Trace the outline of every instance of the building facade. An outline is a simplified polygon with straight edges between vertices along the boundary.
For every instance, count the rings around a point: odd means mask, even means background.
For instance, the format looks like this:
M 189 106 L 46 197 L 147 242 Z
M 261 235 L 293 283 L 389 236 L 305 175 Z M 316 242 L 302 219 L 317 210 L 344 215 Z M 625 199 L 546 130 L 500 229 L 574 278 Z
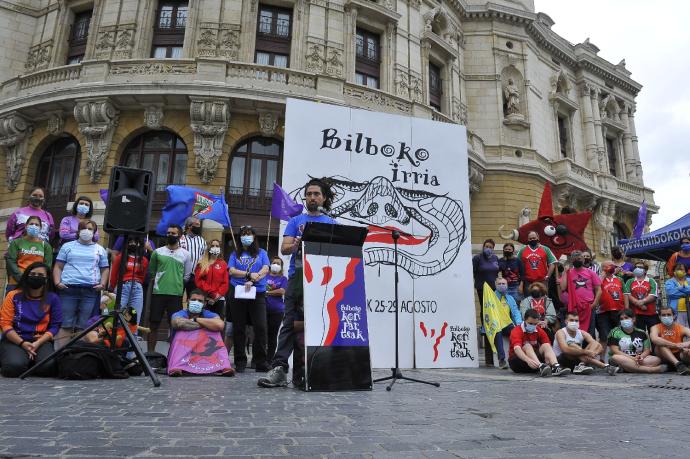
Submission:
M 635 128 L 635 98 L 642 86 L 631 79 L 624 61 L 614 65 L 597 56 L 598 48 L 588 41 L 573 45 L 552 31 L 553 21 L 544 13 L 536 13 L 531 0 L 377 0 L 7 0 L 0 3 L 0 144 L 6 167 L 0 169 L 0 231 L 15 208 L 25 205 L 31 186 L 40 185 L 47 189 L 47 206 L 58 222 L 78 195 L 88 195 L 96 204 L 95 220 L 102 222 L 104 206 L 98 191 L 107 187 L 112 166 L 123 165 L 153 170 L 156 185 L 151 230 L 159 219 L 167 184 L 184 184 L 226 194 L 234 227 L 251 223 L 262 237 L 270 236 L 269 252 L 276 252 L 277 221 L 268 226 L 272 183 L 281 181 L 283 128 L 286 97 L 294 97 L 467 125 L 468 131 L 472 234 L 475 249 L 488 236 L 496 239 L 499 226 L 516 227 L 521 213 L 535 215 L 545 181 L 554 185 L 554 209 L 588 210 L 594 214 L 585 236 L 589 245 L 604 259 L 617 239 L 628 236 L 643 199 L 654 213 L 653 192 L 644 186 Z M 208 221 L 203 224 L 205 237 L 222 237 L 229 248 L 229 232 Z M 4 253 L 8 242 L 1 237 L 0 248 Z

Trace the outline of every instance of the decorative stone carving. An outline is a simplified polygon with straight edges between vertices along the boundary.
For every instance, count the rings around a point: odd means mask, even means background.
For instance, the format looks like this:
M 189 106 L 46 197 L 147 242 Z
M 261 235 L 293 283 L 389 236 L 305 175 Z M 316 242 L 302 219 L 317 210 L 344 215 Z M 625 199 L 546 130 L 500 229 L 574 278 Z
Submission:
M 50 40 L 32 47 L 29 51 L 25 65 L 25 68 L 28 72 L 41 70 L 47 68 L 50 62 L 50 56 L 52 49 L 52 40 Z
M 324 65 L 323 53 L 322 46 L 314 44 L 309 48 L 310 52 L 306 56 L 306 67 L 307 71 L 317 73 L 322 73 Z
M 402 69 L 397 69 L 396 72 L 395 82 L 396 94 L 401 97 L 408 98 L 410 97 L 410 88 L 408 80 L 408 75 L 406 70 Z
M 167 74 L 192 74 L 196 72 L 196 63 L 178 63 L 156 62 L 148 62 L 146 63 L 112 63 L 110 73 L 113 75 L 130 74 L 128 75 L 144 75 Z
M 389 96 L 384 93 L 367 89 L 359 85 L 345 85 L 343 93 L 346 97 L 346 101 L 352 105 L 362 104 L 375 110 L 391 111 L 392 110 L 408 115 L 411 113 L 411 103 L 403 101 L 395 97 Z
M 9 191 L 14 191 L 19 183 L 24 162 L 27 156 L 28 143 L 33 131 L 33 126 L 25 119 L 14 111 L 0 118 L 0 147 L 3 147 L 6 153 L 6 183 Z
M 144 113 L 144 123 L 148 128 L 156 130 L 161 128 L 164 115 L 162 104 L 152 104 L 147 106 L 146 107 Z
M 96 44 L 96 57 L 100 59 L 107 59 L 111 57 L 111 53 L 114 47 L 115 47 L 116 31 L 112 30 L 99 30 L 97 39 Z
M 202 182 L 208 184 L 214 179 L 218 166 L 218 162 L 221 155 L 224 140 L 228 127 L 230 115 L 228 102 L 222 99 L 202 98 L 192 98 L 190 105 L 190 112 L 191 126 L 194 136 L 195 169 Z
M 219 47 L 219 55 L 230 60 L 238 60 L 240 41 L 240 26 L 232 24 L 223 24 L 221 32 Z
M 49 115 L 47 122 L 47 130 L 49 134 L 54 135 L 58 135 L 63 132 L 64 125 L 64 121 L 61 113 L 57 112 L 54 112 Z
M 100 180 L 112 143 L 112 138 L 119 121 L 119 112 L 106 97 L 78 100 L 74 109 L 74 116 L 78 124 L 79 131 L 86 138 L 87 148 L 87 170 L 91 183 L 96 183 Z
M 453 97 L 452 102 L 452 118 L 455 122 L 463 125 L 467 125 L 467 112 L 468 114 L 467 106 L 463 103 L 457 97 Z
M 127 29 L 117 31 L 117 38 L 115 44 L 114 59 L 128 59 L 132 57 L 132 51 L 134 43 L 134 30 Z
M 326 62 L 326 73 L 331 76 L 340 78 L 342 76 L 343 68 L 343 62 L 341 58 L 342 51 L 335 49 L 329 49 L 329 56 Z
M 269 137 L 275 135 L 278 126 L 279 118 L 278 113 L 270 111 L 259 111 L 258 120 L 261 134 Z
M 201 26 L 201 31 L 197 43 L 197 52 L 200 57 L 217 57 L 218 39 L 218 31 L 213 29 L 217 27 L 217 24 L 207 23 L 203 23 Z
M 469 160 L 469 178 L 470 194 L 478 192 L 484 179 L 484 169 L 477 164 Z
M 470 152 L 482 158 L 485 158 L 484 144 L 483 140 L 477 135 L 469 130 L 467 130 L 467 142 Z
M 440 13 L 441 4 L 432 9 L 428 11 L 423 15 L 424 25 L 424 30 L 427 32 L 432 32 L 433 24 L 436 20 L 437 15 Z
M 422 103 L 423 101 L 422 81 L 420 77 L 410 73 L 409 78 L 409 97 L 413 102 Z
M 599 250 L 603 255 L 609 255 L 610 237 L 614 230 L 614 224 L 617 202 L 607 199 L 601 199 L 594 213 L 594 223 L 600 234 L 600 245 Z
M 526 224 L 530 221 L 531 221 L 531 209 L 528 207 L 524 207 L 520 212 L 518 216 L 518 228 Z
M 510 117 L 512 115 L 520 115 L 520 92 L 515 84 L 513 79 L 509 77 L 507 84 L 503 88 L 504 95 L 505 101 L 505 113 L 506 117 Z

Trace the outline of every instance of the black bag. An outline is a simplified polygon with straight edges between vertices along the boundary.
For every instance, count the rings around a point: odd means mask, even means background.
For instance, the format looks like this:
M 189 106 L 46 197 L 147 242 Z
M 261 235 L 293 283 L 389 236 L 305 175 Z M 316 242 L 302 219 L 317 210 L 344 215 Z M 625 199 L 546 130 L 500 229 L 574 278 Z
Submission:
M 152 369 L 163 369 L 167 368 L 167 357 L 161 353 L 155 352 L 147 352 L 144 354 Z
M 101 378 L 116 379 L 124 379 L 129 377 L 128 372 L 123 368 L 121 360 L 118 354 L 103 346 L 94 344 L 81 343 L 65 350 L 57 359 L 58 369 L 58 378 L 65 379 L 80 380 Z

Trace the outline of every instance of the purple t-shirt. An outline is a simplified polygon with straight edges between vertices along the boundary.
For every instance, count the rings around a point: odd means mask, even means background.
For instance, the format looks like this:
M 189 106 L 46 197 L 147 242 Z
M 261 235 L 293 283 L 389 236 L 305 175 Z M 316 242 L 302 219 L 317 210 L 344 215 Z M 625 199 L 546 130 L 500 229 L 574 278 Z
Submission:
M 284 300 L 284 296 L 276 296 L 266 295 L 266 302 L 267 312 L 272 313 L 283 313 L 285 308 Z M 281 275 L 277 276 L 270 273 L 266 278 L 266 289 L 267 291 L 284 288 L 285 290 L 287 286 L 287 278 Z

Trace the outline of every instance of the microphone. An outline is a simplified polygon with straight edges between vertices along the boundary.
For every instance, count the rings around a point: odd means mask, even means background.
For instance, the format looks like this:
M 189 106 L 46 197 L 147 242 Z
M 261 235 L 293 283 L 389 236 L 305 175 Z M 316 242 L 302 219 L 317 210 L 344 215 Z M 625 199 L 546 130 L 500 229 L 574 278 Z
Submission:
M 318 211 L 327 216 L 333 218 L 335 218 L 330 212 L 323 207 L 321 206 L 320 205 L 317 209 Z

